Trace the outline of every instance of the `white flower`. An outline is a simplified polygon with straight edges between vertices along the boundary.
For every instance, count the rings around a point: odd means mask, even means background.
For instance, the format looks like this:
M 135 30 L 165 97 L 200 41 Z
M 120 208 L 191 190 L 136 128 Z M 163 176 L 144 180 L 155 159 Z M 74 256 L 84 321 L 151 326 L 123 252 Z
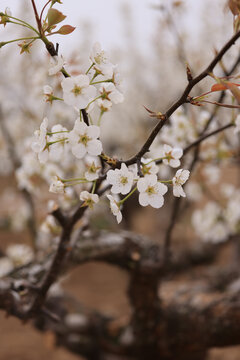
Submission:
M 83 201 L 85 206 L 90 206 L 88 207 L 93 208 L 93 205 L 98 203 L 99 201 L 99 196 L 96 194 L 89 193 L 88 191 L 82 191 L 80 194 L 80 200 Z
M 188 170 L 179 169 L 172 180 L 173 184 L 173 195 L 177 197 L 183 196 L 181 197 L 186 197 L 186 195 L 182 187 L 183 184 L 188 180 L 190 173 Z
M 224 183 L 223 185 L 222 183 L 220 190 L 221 190 L 221 194 L 226 198 L 229 198 L 233 196 L 234 192 L 236 192 L 236 188 L 232 184 Z
M 59 227 L 54 216 L 50 215 L 48 215 L 44 221 L 42 223 L 40 227 L 40 231 L 41 231 L 46 234 L 56 234 L 59 229 Z
M 121 92 L 117 90 L 113 83 L 108 83 L 103 85 L 102 85 L 99 90 L 103 100 L 104 99 L 105 99 L 110 101 L 116 104 L 123 102 L 124 98 L 122 93 L 119 93 Z
M 109 78 L 111 78 L 113 74 L 113 66 L 109 61 L 106 52 L 104 52 L 101 48 L 101 46 L 97 41 L 93 46 L 90 56 L 91 61 L 94 63 L 94 69 L 100 74 Z
M 90 158 L 92 159 L 87 159 L 87 163 L 86 164 L 87 170 L 84 175 L 87 180 L 89 181 L 93 181 L 99 178 L 99 172 L 101 168 L 101 166 L 99 166 L 99 163 L 98 158 Z
M 132 172 L 128 170 L 127 166 L 123 163 L 122 163 L 120 169 L 110 170 L 108 171 L 107 176 L 107 182 L 112 185 L 111 192 L 115 194 L 121 193 L 122 195 L 129 193 L 133 184 L 134 176 Z
M 41 163 L 45 163 L 48 159 L 49 151 L 48 153 L 47 140 L 47 133 L 48 119 L 45 117 L 42 122 L 40 126 L 40 130 L 36 130 L 34 133 L 35 138 L 34 139 L 31 146 L 32 150 L 38 154 L 38 158 L 40 162 Z
M 163 159 L 163 163 L 172 167 L 175 168 L 179 166 L 180 166 L 180 160 L 178 160 L 182 157 L 183 153 L 183 150 L 180 148 L 173 148 L 170 146 L 165 144 L 163 147 L 163 152 L 162 150 L 161 156 Z
M 233 198 L 229 200 L 225 209 L 224 216 L 227 223 L 232 232 L 236 232 L 238 230 L 239 233 L 240 217 L 240 208 L 239 204 L 240 200 L 240 196 L 236 196 L 239 194 L 235 194 Z
M 113 65 L 113 69 L 112 82 L 118 90 L 122 91 L 121 80 L 120 71 L 119 73 L 118 65 Z
M 14 268 L 12 261 L 7 257 L 1 257 L 0 260 L 0 278 L 1 278 L 9 274 Z
M 200 237 L 202 239 L 205 241 L 209 241 L 215 243 L 217 243 L 226 240 L 229 234 L 229 230 L 227 225 L 223 218 L 223 214 L 221 209 L 219 205 L 213 202 L 209 202 L 202 210 L 198 210 L 194 211 L 192 218 L 192 222 L 194 229 Z
M 209 240 L 213 243 L 219 243 L 225 241 L 229 235 L 229 232 L 227 226 L 222 222 L 217 222 L 215 226 L 211 228 L 207 235 L 208 239 Z
M 52 183 L 50 185 L 49 192 L 56 193 L 60 194 L 59 193 L 63 194 L 64 192 L 65 186 L 64 184 L 58 176 L 54 176 L 52 180 Z
M 102 145 L 101 141 L 97 139 L 100 134 L 100 127 L 93 125 L 87 126 L 84 122 L 80 122 L 78 118 L 75 122 L 73 130 L 69 134 L 69 143 L 70 143 L 73 155 L 80 159 L 84 157 L 87 153 L 93 156 L 101 155 L 102 150 Z
M 27 264 L 33 261 L 34 257 L 34 254 L 32 249 L 30 246 L 22 244 L 17 244 L 13 245 L 10 245 L 6 250 L 6 254 L 12 261 L 15 266 L 22 266 Z
M 59 124 L 52 126 L 51 133 L 53 133 L 51 137 L 51 143 L 52 143 L 49 148 L 49 159 L 52 161 L 60 162 L 63 158 L 63 154 L 66 146 L 66 141 L 64 140 L 68 140 L 68 132 L 66 128 Z
M 150 205 L 155 208 L 159 208 L 163 206 L 164 202 L 164 198 L 163 196 L 168 190 L 167 186 L 163 184 L 158 182 L 157 177 L 156 175 L 149 175 L 147 176 L 139 179 L 137 184 L 137 188 L 139 192 L 139 201 L 140 205 L 145 206 Z
M 12 16 L 12 13 L 9 7 L 6 7 L 5 10 L 5 14 L 8 16 Z
M 112 195 L 107 195 L 108 200 L 109 198 L 110 203 L 110 207 L 112 212 L 115 217 L 116 215 L 116 217 L 118 224 L 122 221 L 122 214 L 119 206 L 117 202 Z
M 61 85 L 63 89 L 63 98 L 65 102 L 69 105 L 77 107 L 78 109 L 82 109 L 86 108 L 89 102 L 93 100 L 96 94 L 96 88 L 93 86 L 89 84 L 89 79 L 87 75 L 82 75 L 82 74 L 75 77 L 73 77 L 65 78 L 61 83 Z
M 48 102 L 52 103 L 53 90 L 51 86 L 47 85 L 46 84 L 43 88 L 44 98 L 45 96 L 45 101 Z
M 240 115 L 238 115 L 235 121 L 234 135 L 235 134 L 236 134 L 240 132 Z
M 61 70 L 65 63 L 65 62 L 62 56 L 53 56 L 55 57 L 51 57 L 50 61 L 51 67 L 49 69 L 48 73 L 50 76 L 55 75 Z
M 159 169 L 159 168 L 153 160 L 149 158 L 147 159 L 142 158 L 144 159 L 141 159 L 142 165 L 142 171 L 144 175 L 144 176 L 149 175 L 156 175 L 158 173 Z
M 106 99 L 101 99 L 103 98 L 97 100 L 97 104 L 100 109 L 102 112 L 106 112 L 110 110 L 112 106 L 112 102 Z

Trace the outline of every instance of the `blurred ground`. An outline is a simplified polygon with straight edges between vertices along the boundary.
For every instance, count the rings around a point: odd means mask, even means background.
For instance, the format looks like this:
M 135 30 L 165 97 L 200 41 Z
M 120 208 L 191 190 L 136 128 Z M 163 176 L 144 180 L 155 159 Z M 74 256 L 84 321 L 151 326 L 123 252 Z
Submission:
M 127 284 L 127 276 L 119 270 L 103 264 L 89 264 L 75 270 L 68 278 L 63 280 L 63 287 L 84 304 L 104 312 L 106 314 L 114 316 L 124 316 L 129 313 L 128 301 L 124 295 Z M 63 349 L 54 347 L 54 340 L 51 334 L 44 334 L 38 333 L 30 324 L 23 324 L 18 320 L 14 318 L 8 318 L 0 311 L 0 360 L 41 360 L 44 358 L 48 360 L 73 360 L 81 358 L 71 354 Z

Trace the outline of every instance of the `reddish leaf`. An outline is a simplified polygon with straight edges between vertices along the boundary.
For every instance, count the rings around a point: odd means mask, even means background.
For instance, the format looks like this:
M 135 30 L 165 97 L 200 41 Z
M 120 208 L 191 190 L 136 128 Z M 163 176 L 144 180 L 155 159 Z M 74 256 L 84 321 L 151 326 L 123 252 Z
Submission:
M 226 90 L 230 88 L 232 86 L 240 86 L 240 84 L 233 83 L 229 82 L 224 83 L 226 82 L 222 83 L 220 83 L 214 84 L 211 88 L 211 92 Z M 228 86 L 225 84 L 228 83 Z
M 75 27 L 73 27 L 70 25 L 65 25 L 61 27 L 57 32 L 59 34 L 66 35 L 72 33 L 75 29 Z
M 234 16 L 239 15 L 240 11 L 240 1 L 238 0 L 228 0 L 228 5 L 230 10 Z

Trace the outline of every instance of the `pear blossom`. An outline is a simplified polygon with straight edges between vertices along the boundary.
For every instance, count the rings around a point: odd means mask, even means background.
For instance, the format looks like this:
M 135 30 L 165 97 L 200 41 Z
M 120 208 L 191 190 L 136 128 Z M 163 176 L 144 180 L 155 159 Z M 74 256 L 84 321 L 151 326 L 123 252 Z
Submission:
M 133 172 L 130 171 L 124 163 L 122 163 L 120 169 L 110 170 L 107 173 L 107 182 L 112 185 L 111 192 L 115 194 L 121 193 L 122 195 L 129 193 L 131 189 L 133 184 L 134 176 Z
M 55 75 L 61 70 L 65 63 L 65 62 L 62 56 L 55 56 L 50 58 L 50 63 L 51 65 L 49 69 L 48 73 L 50 76 Z
M 116 104 L 123 102 L 124 98 L 122 93 L 116 89 L 116 88 L 113 83 L 106 83 L 100 87 L 99 91 L 102 98 L 102 99 L 106 99 Z
M 12 16 L 12 13 L 9 7 L 6 7 L 5 10 L 5 14 L 8 16 Z
M 155 208 L 159 208 L 163 206 L 164 202 L 164 198 L 163 196 L 168 190 L 167 186 L 159 182 L 156 175 L 149 175 L 139 179 L 137 183 L 137 188 L 139 192 L 139 201 L 140 205 L 145 206 L 150 205 Z
M 51 86 L 47 85 L 46 84 L 43 88 L 44 98 L 45 96 L 45 101 L 48 102 L 52 103 L 53 92 L 53 88 Z
M 5 8 L 5 12 L 4 14 L 0 16 L 0 24 L 3 24 L 5 28 L 7 22 L 9 22 L 9 18 L 7 17 L 12 16 L 12 13 L 9 7 L 7 7 Z
M 107 195 L 108 200 L 109 198 L 110 203 L 110 207 L 112 212 L 115 217 L 116 215 L 116 217 L 118 224 L 122 221 L 122 214 L 119 206 L 117 202 L 113 196 L 111 195 Z
M 154 161 L 151 160 L 153 159 L 147 158 L 148 159 L 143 158 L 142 160 L 141 158 L 142 166 L 142 171 L 144 175 L 144 176 L 149 175 L 156 175 L 158 173 L 159 169 L 159 168 Z
M 40 227 L 40 231 L 46 234 L 57 234 L 59 231 L 59 225 L 56 221 L 56 220 L 53 215 L 47 215 L 47 216 L 43 222 L 42 223 Z
M 234 134 L 238 134 L 240 131 L 240 115 L 238 115 L 235 121 L 235 123 Z
M 92 158 L 85 161 L 87 162 L 86 164 L 87 170 L 84 174 L 85 178 L 89 181 L 93 181 L 99 178 L 99 172 L 101 168 L 101 166 L 99 166 L 99 163 L 98 158 Z
M 7 257 L 1 257 L 0 260 L 0 278 L 1 278 L 9 274 L 14 268 L 12 261 Z
M 173 186 L 173 195 L 177 197 L 183 196 L 181 197 L 186 197 L 186 195 L 182 187 L 183 184 L 188 180 L 190 173 L 188 170 L 179 169 L 176 173 L 172 180 Z
M 112 79 L 111 77 L 112 82 L 119 91 L 123 90 L 122 89 L 121 82 L 121 78 L 120 73 L 118 67 L 118 65 L 113 65 L 113 70 Z
M 30 246 L 23 244 L 14 244 L 16 245 L 11 245 L 7 247 L 6 252 L 6 254 L 11 260 L 15 266 L 22 266 L 27 264 L 33 261 L 34 257 L 34 254 L 32 249 Z
M 89 102 L 93 100 L 96 94 L 96 88 L 92 85 L 90 85 L 90 81 L 88 76 L 82 74 L 75 77 L 69 77 L 64 79 L 61 83 L 61 84 L 63 91 L 63 98 L 65 102 L 69 105 L 76 107 L 79 109 L 83 109 L 86 108 L 89 103 Z
M 36 130 L 34 133 L 34 139 L 31 145 L 32 150 L 38 154 L 38 158 L 40 162 L 40 163 L 44 163 L 48 160 L 49 150 L 48 152 L 47 139 L 47 133 L 48 119 L 45 117 L 42 122 L 40 126 L 40 130 Z
M 51 140 L 51 145 L 49 148 L 49 158 L 51 161 L 55 161 L 57 162 L 62 160 L 63 154 L 66 147 L 66 141 L 64 140 L 68 140 L 68 132 L 66 128 L 59 124 L 52 126 L 51 133 L 52 133 Z
M 192 222 L 194 229 L 199 236 L 202 240 L 217 243 L 221 242 L 227 239 L 229 232 L 228 226 L 224 220 L 223 213 L 221 208 L 218 204 L 213 202 L 209 202 L 202 210 L 196 210 L 193 214 L 192 218 Z
M 99 201 L 99 196 L 96 194 L 89 193 L 88 191 L 82 191 L 80 194 L 80 200 L 83 201 L 85 206 L 90 206 L 88 207 L 93 208 L 93 205 L 98 203 Z
M 111 78 L 113 74 L 113 64 L 111 64 L 105 51 L 102 50 L 101 47 L 100 43 L 96 42 L 93 46 L 90 56 L 90 58 L 94 65 L 94 69 L 100 74 L 109 78 Z
M 64 192 L 65 186 L 64 184 L 58 176 L 54 176 L 52 180 L 52 183 L 50 185 L 49 192 L 60 194 L 63 194 Z
M 89 126 L 82 122 L 78 118 L 75 122 L 73 130 L 69 134 L 69 141 L 73 155 L 80 159 L 84 157 L 87 153 L 93 156 L 97 156 L 101 154 L 102 150 L 102 143 L 98 138 L 100 134 L 100 129 L 98 126 L 92 125 Z
M 172 167 L 175 168 L 179 166 L 180 166 L 180 160 L 178 160 L 182 157 L 183 153 L 183 150 L 180 148 L 173 148 L 169 145 L 165 144 L 163 147 L 163 152 L 162 150 L 161 156 L 163 159 L 163 163 Z
M 97 100 L 97 104 L 100 109 L 102 112 L 106 112 L 110 110 L 112 106 L 112 102 L 106 99 L 101 99 L 103 98 Z
M 239 191 L 236 191 L 233 198 L 229 199 L 229 200 L 225 208 L 224 215 L 224 217 L 229 227 L 233 233 L 237 231 L 239 231 L 240 221 L 240 205 L 239 207 L 240 199 L 240 195 Z

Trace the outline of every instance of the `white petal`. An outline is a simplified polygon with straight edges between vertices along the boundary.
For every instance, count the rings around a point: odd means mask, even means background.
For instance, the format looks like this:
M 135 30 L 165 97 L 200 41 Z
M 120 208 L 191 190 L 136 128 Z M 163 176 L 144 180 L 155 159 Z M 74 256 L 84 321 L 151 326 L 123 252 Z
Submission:
M 179 159 L 181 158 L 183 154 L 183 150 L 180 148 L 174 148 L 172 151 L 172 155 L 175 159 Z
M 139 193 L 139 201 L 140 205 L 145 206 L 149 205 L 149 196 L 145 193 L 141 193 L 143 192 Z
M 101 154 L 103 147 L 102 149 L 102 144 L 100 140 L 90 140 L 87 144 L 87 152 L 91 155 L 96 156 Z
M 90 125 L 92 126 L 88 126 L 87 131 L 87 135 L 92 138 L 98 138 L 100 135 L 100 127 L 95 125 Z
M 137 187 L 138 191 L 142 193 L 143 192 L 145 192 L 148 186 L 147 182 L 146 182 L 145 178 L 140 178 L 137 183 Z
M 83 158 L 85 155 L 87 151 L 86 148 L 83 144 L 79 143 L 80 144 L 77 144 L 73 146 L 72 147 L 72 151 L 73 155 L 77 157 L 79 159 Z
M 162 207 L 164 203 L 164 199 L 163 196 L 159 195 L 153 195 L 149 197 L 149 203 L 152 207 L 157 208 L 158 208 Z
M 155 186 L 157 187 L 157 191 L 159 195 L 163 195 L 166 194 L 167 190 L 168 192 L 168 188 L 165 184 L 159 183 L 158 182 Z
M 174 168 L 176 168 L 180 166 L 180 161 L 177 159 L 171 159 L 169 163 L 170 166 Z

